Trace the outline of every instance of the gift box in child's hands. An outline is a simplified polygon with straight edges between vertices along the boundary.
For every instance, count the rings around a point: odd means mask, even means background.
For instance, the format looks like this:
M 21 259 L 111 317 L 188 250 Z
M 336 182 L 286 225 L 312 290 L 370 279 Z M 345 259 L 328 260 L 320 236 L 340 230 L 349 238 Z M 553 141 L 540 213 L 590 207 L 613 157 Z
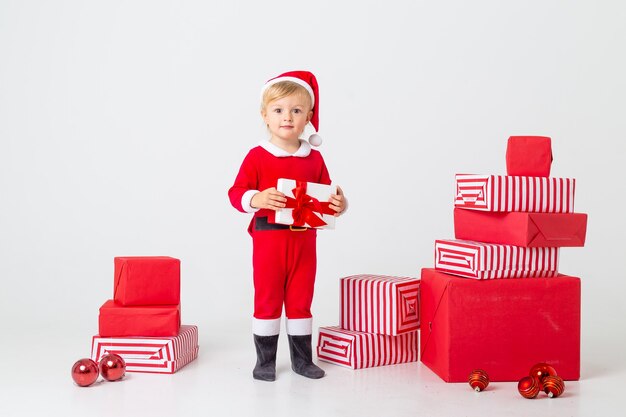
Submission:
M 333 185 L 328 185 L 280 178 L 277 183 L 277 190 L 285 194 L 287 200 L 286 207 L 276 212 L 275 217 L 275 222 L 277 223 L 301 227 L 320 228 L 333 229 L 335 223 L 334 210 L 329 207 L 329 202 L 331 194 L 337 194 L 337 187 Z

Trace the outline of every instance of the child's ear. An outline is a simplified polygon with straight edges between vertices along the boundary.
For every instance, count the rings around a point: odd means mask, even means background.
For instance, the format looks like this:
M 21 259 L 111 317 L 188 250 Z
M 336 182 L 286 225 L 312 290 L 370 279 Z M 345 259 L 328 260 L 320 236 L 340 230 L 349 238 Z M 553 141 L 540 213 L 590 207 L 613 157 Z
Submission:
M 266 117 L 267 115 L 266 111 L 263 108 L 261 111 L 260 109 L 260 114 L 265 123 L 267 123 Z
M 313 115 L 313 111 L 311 109 L 307 114 L 307 123 L 311 121 Z

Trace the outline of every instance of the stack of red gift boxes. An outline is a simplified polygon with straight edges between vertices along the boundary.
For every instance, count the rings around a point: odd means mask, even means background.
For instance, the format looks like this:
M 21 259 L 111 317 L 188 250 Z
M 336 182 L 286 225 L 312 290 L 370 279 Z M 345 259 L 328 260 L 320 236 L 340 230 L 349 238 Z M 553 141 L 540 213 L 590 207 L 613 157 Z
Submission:
M 170 257 L 116 257 L 114 261 L 114 299 L 106 301 L 100 309 L 99 320 L 99 334 L 92 338 L 92 359 L 98 362 L 103 355 L 113 353 L 120 355 L 126 362 L 126 371 L 131 372 L 173 373 L 196 358 L 198 353 L 198 335 L 197 326 L 181 325 L 180 310 L 180 260 Z
M 558 369 L 559 376 L 566 380 L 578 380 L 580 373 L 580 278 L 558 274 L 559 247 L 584 246 L 587 214 L 574 213 L 575 179 L 549 177 L 552 158 L 550 137 L 510 137 L 507 148 L 507 176 L 457 174 L 454 216 L 455 240 L 436 240 L 435 245 L 435 269 L 422 269 L 421 282 L 421 320 L 420 352 L 422 361 L 446 382 L 465 382 L 473 369 L 484 369 L 492 381 L 518 381 L 535 363 L 544 362 Z
M 339 365 L 355 369 L 417 361 L 418 357 L 419 300 L 420 280 L 416 278 L 383 276 L 377 275 L 356 275 L 340 279 L 340 326 L 320 327 L 317 350 L 319 359 Z

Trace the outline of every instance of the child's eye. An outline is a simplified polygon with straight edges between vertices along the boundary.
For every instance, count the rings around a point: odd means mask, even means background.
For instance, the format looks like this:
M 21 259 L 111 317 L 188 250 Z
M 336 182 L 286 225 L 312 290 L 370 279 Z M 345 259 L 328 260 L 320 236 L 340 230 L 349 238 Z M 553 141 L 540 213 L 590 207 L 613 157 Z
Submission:
M 301 113 L 301 110 L 299 109 L 294 109 L 294 111 L 293 109 L 294 113 L 299 114 L 297 113 Z
M 275 111 L 273 112 L 277 113 L 281 113 L 281 109 L 277 109 L 279 108 L 273 110 Z

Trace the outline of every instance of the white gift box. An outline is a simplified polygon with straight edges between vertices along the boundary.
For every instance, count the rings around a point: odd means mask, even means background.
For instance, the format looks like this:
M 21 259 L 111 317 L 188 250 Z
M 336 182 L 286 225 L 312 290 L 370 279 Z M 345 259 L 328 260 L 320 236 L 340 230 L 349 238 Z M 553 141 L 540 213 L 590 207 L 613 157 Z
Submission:
M 337 194 L 337 187 L 333 185 L 328 185 L 309 182 L 296 182 L 295 180 L 279 178 L 277 182 L 277 190 L 285 194 L 288 199 L 288 206 L 291 202 L 296 206 L 296 198 L 294 191 L 298 185 L 306 187 L 306 194 L 307 198 L 303 198 L 304 207 L 300 203 L 298 208 L 284 208 L 276 212 L 275 217 L 275 223 L 305 227 L 309 227 L 329 229 L 333 229 L 335 224 L 334 210 L 330 210 L 330 213 L 321 213 L 317 210 L 318 206 L 317 202 L 324 205 L 329 202 L 331 194 Z M 314 220 L 318 219 L 325 224 L 311 224 L 305 221 L 302 225 L 295 224 L 294 217 L 294 212 L 300 210 L 306 216 L 312 216 Z
M 414 331 L 395 336 L 391 336 L 371 333 L 359 332 L 343 329 L 337 326 L 320 327 L 317 350 L 318 358 L 324 361 L 353 369 L 390 365 L 418 361 L 418 332 Z
M 91 358 L 98 363 L 102 356 L 111 353 L 118 354 L 126 361 L 126 372 L 161 373 L 172 374 L 198 357 L 198 326 L 182 325 L 178 335 L 174 337 L 106 337 L 94 336 L 92 340 L 92 351 Z

